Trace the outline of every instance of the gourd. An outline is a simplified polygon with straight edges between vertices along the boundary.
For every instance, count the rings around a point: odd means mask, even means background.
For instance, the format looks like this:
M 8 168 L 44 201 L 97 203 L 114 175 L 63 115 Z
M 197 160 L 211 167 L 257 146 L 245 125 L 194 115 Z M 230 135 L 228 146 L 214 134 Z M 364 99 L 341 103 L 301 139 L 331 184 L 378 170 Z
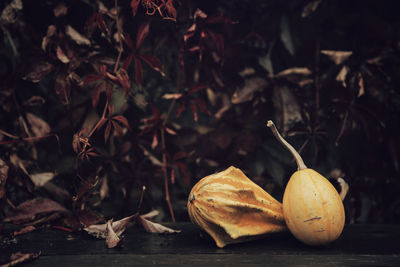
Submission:
M 286 224 L 291 233 L 299 240 L 304 243 L 310 245 L 322 245 L 327 244 L 337 239 L 340 235 L 344 227 L 345 219 L 344 207 L 341 199 L 338 193 L 332 184 L 327 179 L 317 172 L 309 168 L 307 168 L 298 152 L 288 143 L 281 136 L 272 121 L 268 121 L 267 126 L 270 127 L 276 138 L 291 152 L 295 159 L 299 169 L 292 175 L 285 189 L 283 199 L 283 211 Z
M 207 232 L 214 240 L 218 247 L 222 248 L 228 244 L 242 242 L 262 237 L 268 234 L 286 230 L 281 203 L 275 199 L 247 177 L 240 169 L 231 166 L 224 171 L 207 176 L 200 180 L 192 189 L 189 195 L 187 206 L 190 219 L 195 224 Z

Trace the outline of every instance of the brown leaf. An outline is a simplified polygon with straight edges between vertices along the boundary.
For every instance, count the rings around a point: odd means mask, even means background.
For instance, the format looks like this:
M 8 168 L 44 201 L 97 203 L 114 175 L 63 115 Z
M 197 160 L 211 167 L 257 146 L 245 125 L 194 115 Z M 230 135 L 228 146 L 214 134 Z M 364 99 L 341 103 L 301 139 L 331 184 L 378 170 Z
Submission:
M 31 113 L 26 113 L 26 117 L 31 127 L 31 129 L 33 133 L 36 137 L 43 136 L 44 136 L 50 133 L 51 129 L 49 125 L 42 119 L 35 115 Z
M 137 216 L 138 215 L 134 214 L 130 216 L 129 216 L 117 221 L 111 223 L 111 226 L 114 232 L 117 236 L 120 236 L 125 230 L 131 221 L 137 217 Z M 107 238 L 107 224 L 111 221 L 109 221 L 105 224 L 91 225 L 82 229 L 85 230 L 89 234 L 94 236 L 98 238 Z
M 344 65 L 338 74 L 336 78 L 336 81 L 338 81 L 342 83 L 343 87 L 347 87 L 346 80 L 347 75 L 350 70 L 350 68 L 349 67 L 345 65 L 345 67 Z
M 299 105 L 295 97 L 289 89 L 288 87 L 284 86 L 275 86 L 273 93 L 273 102 L 275 111 L 275 115 L 278 126 L 284 134 L 290 129 L 292 125 L 298 122 L 302 121 L 301 110 Z
M 65 31 L 66 35 L 70 37 L 73 41 L 79 45 L 85 45 L 90 46 L 91 43 L 89 39 L 82 35 L 71 26 L 69 25 L 67 25 Z
M 5 193 L 5 187 L 6 181 L 8 177 L 8 172 L 9 168 L 6 164 L 1 158 L 0 160 L 0 199 L 2 199 L 4 197 Z
M 278 78 L 285 77 L 291 75 L 300 75 L 307 76 L 313 73 L 312 72 L 312 71 L 307 68 L 303 67 L 294 67 L 292 68 L 286 69 L 282 71 L 277 74 L 276 73 L 276 77 L 280 77 Z
M 56 53 L 57 57 L 62 63 L 66 64 L 70 62 L 70 60 L 66 54 L 65 56 L 65 54 L 61 47 L 59 46 L 57 46 Z
M 364 81 L 362 76 L 361 73 L 358 73 L 358 81 L 359 91 L 357 97 L 360 97 L 365 94 Z
M 56 26 L 54 25 L 49 25 L 47 29 L 47 31 L 46 36 L 43 37 L 41 47 L 43 51 L 46 51 L 47 46 L 51 38 L 56 32 Z
M 36 230 L 36 227 L 32 225 L 30 225 L 28 226 L 24 227 L 20 230 L 18 231 L 14 231 L 13 235 L 15 236 L 28 233 L 33 231 Z
M 158 223 L 151 222 L 151 221 L 147 219 L 143 216 L 138 216 L 136 220 L 137 222 L 138 223 L 143 226 L 146 231 L 152 233 L 178 233 L 181 231 L 179 230 L 175 230 L 164 226 Z
M 108 248 L 112 248 L 116 247 L 120 244 L 122 240 L 119 237 L 115 232 L 112 226 L 112 220 L 109 220 L 106 225 L 106 243 Z
M 55 17 L 59 17 L 64 16 L 66 15 L 68 11 L 68 7 L 67 7 L 64 2 L 63 4 L 62 2 L 60 3 L 53 9 L 53 13 Z
M 32 82 L 37 83 L 45 76 L 51 72 L 54 68 L 54 66 L 50 63 L 46 61 L 39 61 L 34 64 L 33 64 L 30 71 L 27 72 L 22 78 L 22 79 L 27 80 Z
M 44 185 L 55 177 L 55 173 L 51 172 L 45 172 L 41 173 L 31 174 L 30 177 L 32 181 L 36 187 L 40 187 L 44 186 Z
M 245 80 L 245 82 L 244 86 L 236 90 L 236 91 L 233 95 L 231 101 L 233 104 L 237 104 L 249 101 L 253 99 L 254 93 L 254 92 L 263 90 L 267 84 L 266 80 L 260 77 L 253 77 Z
M 321 50 L 321 53 L 326 55 L 337 65 L 341 64 L 351 56 L 353 52 L 351 51 L 341 51 L 325 50 Z
M 6 6 L 1 13 L 0 20 L 2 23 L 6 24 L 10 24 L 15 23 L 17 18 L 17 14 L 19 10 L 22 10 L 23 6 L 22 1 L 20 0 L 14 0 Z
M 26 253 L 16 252 L 18 253 L 13 253 L 10 258 L 10 261 L 7 263 L 0 266 L 2 267 L 8 267 L 15 266 L 28 261 L 38 258 L 40 254 L 32 253 Z
M 102 180 L 100 190 L 100 199 L 103 200 L 107 197 L 108 197 L 109 193 L 108 179 L 107 175 L 105 175 Z
M 318 7 L 322 0 L 315 0 L 313 1 L 308 3 L 304 8 L 301 15 L 303 19 L 304 18 L 309 17 L 311 14 L 315 12 L 315 11 Z
M 36 198 L 24 202 L 14 209 L 9 212 L 4 220 L 6 222 L 12 222 L 17 224 L 34 220 L 38 215 L 51 213 L 56 212 L 66 213 L 69 211 L 58 203 L 50 199 L 44 198 Z

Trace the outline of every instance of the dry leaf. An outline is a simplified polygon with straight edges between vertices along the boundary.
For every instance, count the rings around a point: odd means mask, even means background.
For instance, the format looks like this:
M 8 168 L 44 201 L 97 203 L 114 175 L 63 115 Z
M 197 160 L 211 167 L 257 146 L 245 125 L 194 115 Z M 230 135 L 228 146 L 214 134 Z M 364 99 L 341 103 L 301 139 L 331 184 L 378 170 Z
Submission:
M 32 65 L 30 70 L 21 78 L 32 82 L 37 83 L 45 76 L 51 72 L 54 68 L 54 66 L 50 63 L 46 61 L 39 61 Z
M 31 113 L 26 113 L 26 117 L 31 127 L 33 133 L 36 137 L 43 136 L 44 136 L 50 133 L 51 129 L 49 125 L 42 119 L 35 115 Z
M 138 216 L 136 220 L 137 222 L 138 223 L 143 226 L 146 231 L 152 233 L 178 233 L 181 231 L 179 230 L 175 230 L 164 226 L 158 223 L 151 222 L 151 221 L 147 219 L 142 216 Z
M 337 65 L 341 64 L 342 63 L 351 56 L 353 52 L 351 51 L 341 51 L 325 50 L 321 50 L 321 53 L 326 55 L 329 56 L 332 61 Z
M 141 215 L 141 217 L 146 219 L 149 220 L 153 219 L 154 218 L 160 214 L 161 213 L 157 210 L 152 210 L 152 211 L 147 213 L 143 215 Z
M 345 67 L 344 65 L 338 74 L 336 78 L 336 81 L 338 81 L 342 83 L 343 87 L 347 87 L 346 80 L 347 75 L 350 70 L 350 68 L 349 67 L 345 65 Z
M 36 230 L 36 227 L 32 225 L 28 225 L 30 226 L 23 227 L 21 230 L 17 231 L 16 232 L 15 230 L 13 235 L 15 236 L 28 233 L 33 231 Z
M 8 267 L 15 266 L 28 261 L 38 258 L 40 254 L 32 253 L 26 253 L 16 252 L 18 253 L 13 253 L 10 258 L 10 262 L 7 263 L 0 266 L 1 267 Z
M 258 91 L 262 91 L 266 86 L 268 82 L 264 79 L 260 77 L 252 77 L 247 79 L 246 79 L 243 87 L 238 89 L 233 95 L 231 101 L 233 104 L 237 104 L 249 101 L 253 99 L 254 92 Z
M 302 18 L 307 18 L 305 17 L 311 16 L 309 15 L 315 12 L 315 11 L 318 7 L 322 0 L 315 0 L 313 1 L 308 3 L 304 8 L 301 15 Z
M 46 36 L 43 37 L 41 47 L 43 51 L 46 51 L 47 46 L 51 38 L 56 32 L 56 26 L 54 25 L 49 25 L 47 29 L 47 31 Z
M 300 75 L 307 76 L 312 74 L 312 71 L 307 68 L 303 67 L 294 67 L 282 71 L 275 75 L 277 76 L 274 77 L 282 78 L 280 77 L 285 77 L 291 75 Z
M 23 5 L 21 0 L 13 0 L 12 2 L 5 7 L 1 13 L 0 20 L 2 23 L 7 24 L 11 24 L 16 22 L 17 12 L 23 8 Z
M 57 57 L 62 63 L 66 64 L 70 62 L 70 59 L 66 56 L 64 52 L 60 46 L 57 46 L 56 53 Z
M 60 3 L 53 9 L 53 13 L 55 17 L 59 17 L 64 16 L 66 15 L 68 11 L 68 7 L 67 7 L 64 2 L 63 4 L 62 2 Z
M 66 209 L 58 203 L 50 199 L 44 198 L 34 198 L 36 199 L 29 200 L 24 202 L 14 209 L 9 212 L 4 220 L 6 222 L 12 222 L 17 224 L 26 222 L 34 220 L 38 215 L 47 214 L 55 212 L 68 213 L 68 210 Z
M 2 199 L 4 197 L 5 193 L 5 187 L 6 181 L 8 177 L 8 172 L 9 168 L 6 164 L 1 158 L 0 160 L 0 199 Z
M 282 131 L 284 135 L 290 129 L 292 125 L 298 122 L 302 121 L 301 110 L 299 105 L 295 97 L 289 89 L 285 86 L 275 86 L 273 93 L 273 102 L 275 111 L 275 115 L 278 127 L 283 130 Z
M 131 221 L 137 217 L 137 213 L 128 217 L 126 217 L 118 221 L 112 222 L 111 226 L 116 235 L 119 236 L 123 233 Z M 89 234 L 94 236 L 98 238 L 106 238 L 107 236 L 107 224 L 100 224 L 96 225 L 91 225 L 82 229 L 85 230 Z
M 67 25 L 65 31 L 67 36 L 68 36 L 79 45 L 85 45 L 90 46 L 91 43 L 89 39 L 82 35 L 77 31 L 69 25 Z
M 118 235 L 115 232 L 112 226 L 112 220 L 109 220 L 106 225 L 106 243 L 108 248 L 112 248 L 116 247 L 120 244 L 121 244 L 122 239 L 120 239 Z
M 36 187 L 40 187 L 44 186 L 47 182 L 51 180 L 55 177 L 55 173 L 51 172 L 42 172 L 44 173 L 31 174 L 30 177 L 32 181 Z
M 365 94 L 364 81 L 362 76 L 361 73 L 358 73 L 358 83 L 359 89 L 358 96 L 356 97 L 360 97 Z

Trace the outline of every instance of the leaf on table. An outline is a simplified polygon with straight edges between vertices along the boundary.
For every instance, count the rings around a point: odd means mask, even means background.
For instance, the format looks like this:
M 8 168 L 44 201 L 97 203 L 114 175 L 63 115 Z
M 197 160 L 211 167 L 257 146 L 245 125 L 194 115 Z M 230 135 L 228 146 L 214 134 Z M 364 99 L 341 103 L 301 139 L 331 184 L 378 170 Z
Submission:
M 112 220 L 109 220 L 106 225 L 106 243 L 108 248 L 112 248 L 116 247 L 121 244 L 122 241 L 119 237 L 115 232 L 112 226 Z
M 24 227 L 18 231 L 14 231 L 13 235 L 15 236 L 28 233 L 33 231 L 37 229 L 35 226 L 31 225 Z
M 13 253 L 10 257 L 10 261 L 7 263 L 0 266 L 3 267 L 9 267 L 18 265 L 22 263 L 27 262 L 34 259 L 38 258 L 40 256 L 40 252 L 39 254 L 35 253 L 27 253 L 15 252 L 17 253 Z
M 0 18 L 0 21 L 4 23 L 5 24 L 10 24 L 15 23 L 17 19 L 17 15 L 18 11 L 23 9 L 23 5 L 21 0 L 14 0 L 10 3 L 2 10 Z
M 137 216 L 137 214 L 132 214 L 134 215 L 129 216 L 117 221 L 111 223 L 111 226 L 114 232 L 117 236 L 120 236 L 125 230 L 131 221 L 135 219 Z M 107 225 L 110 221 L 105 224 L 91 225 L 82 229 L 85 230 L 89 234 L 94 236 L 98 238 L 107 238 Z
M 2 199 L 4 197 L 5 193 L 5 187 L 6 181 L 8 177 L 8 172 L 9 168 L 7 164 L 1 159 L 0 160 L 0 199 Z
M 36 198 L 24 202 L 9 212 L 4 220 L 6 222 L 12 222 L 16 224 L 27 222 L 34 220 L 37 216 L 56 212 L 59 213 L 68 213 L 69 211 L 58 203 L 50 199 L 46 198 Z
M 51 129 L 49 125 L 44 120 L 37 116 L 31 113 L 26 113 L 26 117 L 31 127 L 33 133 L 36 137 L 43 136 L 44 136 L 50 133 Z
M 146 231 L 152 233 L 178 233 L 181 231 L 179 230 L 175 230 L 164 226 L 158 223 L 153 222 L 145 218 L 149 218 L 149 216 L 145 216 L 141 215 L 143 216 L 139 216 L 136 218 L 136 222 L 142 226 L 143 226 Z
M 275 111 L 275 115 L 278 127 L 282 132 L 285 135 L 290 128 L 296 123 L 302 121 L 301 109 L 299 104 L 295 97 L 288 87 L 284 86 L 275 86 L 273 92 L 273 103 Z
M 51 172 L 44 172 L 42 173 L 31 174 L 30 177 L 30 178 L 36 187 L 40 187 L 44 186 L 44 185 L 55 177 L 55 173 Z
M 236 90 L 231 99 L 232 104 L 237 104 L 245 102 L 250 101 L 254 98 L 254 93 L 258 91 L 262 91 L 267 85 L 268 84 L 266 80 L 260 77 L 252 77 L 247 79 L 246 78 L 244 86 Z
M 337 65 L 341 64 L 351 56 L 353 52 L 351 51 L 343 51 L 325 50 L 321 50 L 321 53 L 326 55 Z
M 72 26 L 68 25 L 67 24 L 65 31 L 66 35 L 70 37 L 73 41 L 79 45 L 85 45 L 90 46 L 91 43 L 89 39 L 84 36 L 74 29 Z
M 350 68 L 349 67 L 345 65 L 345 66 L 342 67 L 342 68 L 336 77 L 336 81 L 341 82 L 343 86 L 343 87 L 347 87 L 346 79 L 347 75 L 350 70 Z

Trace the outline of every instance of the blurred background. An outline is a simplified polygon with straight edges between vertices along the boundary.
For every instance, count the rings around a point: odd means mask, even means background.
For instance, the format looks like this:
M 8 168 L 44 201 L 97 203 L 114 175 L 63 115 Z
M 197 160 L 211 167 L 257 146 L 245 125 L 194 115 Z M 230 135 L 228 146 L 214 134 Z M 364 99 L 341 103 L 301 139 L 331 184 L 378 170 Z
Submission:
M 136 213 L 143 186 L 145 186 L 141 211 L 160 210 L 162 221 L 187 221 L 187 198 L 192 186 L 202 177 L 223 170 L 232 165 L 242 169 L 246 175 L 281 202 L 286 182 L 297 168 L 291 156 L 276 140 L 265 124 L 271 118 L 285 137 L 301 154 L 307 165 L 327 177 L 337 187 L 339 176 L 348 183 L 350 189 L 344 201 L 348 223 L 400 223 L 400 217 L 400 130 L 400 22 L 395 1 L 363 1 L 303 0 L 281 1 L 218 0 L 212 1 L 165 0 L 99 1 L 82 0 L 64 1 L 5 0 L 0 2 L 0 200 L 0 218 L 7 218 L 10 211 L 22 204 L 40 200 L 44 202 L 51 200 L 71 211 L 68 216 L 49 216 L 49 211 L 36 204 L 35 218 L 41 223 L 60 222 L 73 230 L 110 218 L 120 218 Z

